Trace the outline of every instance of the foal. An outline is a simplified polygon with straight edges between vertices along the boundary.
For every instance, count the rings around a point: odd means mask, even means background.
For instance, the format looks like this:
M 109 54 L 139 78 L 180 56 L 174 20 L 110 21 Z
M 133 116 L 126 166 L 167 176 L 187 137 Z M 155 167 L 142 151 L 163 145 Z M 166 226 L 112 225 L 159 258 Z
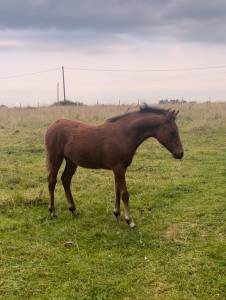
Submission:
M 94 169 L 108 169 L 113 171 L 115 180 L 115 204 L 114 215 L 119 222 L 120 216 L 120 198 L 124 202 L 125 220 L 131 228 L 135 226 L 130 215 L 129 204 L 129 196 L 126 185 L 125 174 L 128 167 L 131 163 L 137 148 L 145 140 L 150 137 L 156 138 L 165 148 L 169 150 L 176 159 L 181 159 L 183 156 L 183 148 L 180 139 L 177 126 L 175 122 L 178 112 L 157 108 L 155 108 L 144 105 L 137 111 L 128 113 L 108 119 L 102 125 L 93 125 L 87 124 L 77 121 L 62 119 L 55 122 L 47 129 L 45 140 L 47 155 L 47 164 L 49 172 L 48 183 L 50 198 L 49 210 L 52 217 L 56 216 L 54 205 L 54 193 L 58 172 L 63 160 L 66 159 L 66 165 L 61 178 L 70 211 L 75 215 L 76 209 L 70 187 L 72 177 L 76 170 L 77 166 Z

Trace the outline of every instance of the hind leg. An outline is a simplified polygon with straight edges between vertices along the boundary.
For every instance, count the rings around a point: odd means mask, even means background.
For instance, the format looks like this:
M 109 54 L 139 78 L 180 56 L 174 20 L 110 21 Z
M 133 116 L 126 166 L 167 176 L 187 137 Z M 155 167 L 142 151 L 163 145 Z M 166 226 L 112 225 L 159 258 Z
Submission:
M 49 165 L 48 185 L 49 192 L 50 198 L 49 206 L 49 210 L 51 217 L 56 217 L 55 209 L 54 204 L 54 192 L 57 180 L 57 175 L 62 162 L 63 158 L 59 158 L 55 163 L 55 164 L 52 163 L 50 167 Z
M 66 159 L 66 165 L 63 173 L 61 178 L 68 204 L 68 208 L 74 216 L 76 210 L 73 198 L 71 191 L 71 180 L 75 172 L 77 167 L 72 161 L 67 158 Z
M 120 220 L 120 191 L 117 181 L 116 174 L 115 177 L 115 205 L 114 212 L 113 212 L 116 218 L 117 222 L 121 221 Z

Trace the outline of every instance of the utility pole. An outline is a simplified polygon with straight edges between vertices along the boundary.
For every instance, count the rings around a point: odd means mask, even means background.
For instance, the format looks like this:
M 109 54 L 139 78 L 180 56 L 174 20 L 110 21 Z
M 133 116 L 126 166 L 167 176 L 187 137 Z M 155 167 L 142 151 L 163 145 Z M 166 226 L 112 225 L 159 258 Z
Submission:
M 62 71 L 63 83 L 63 87 L 64 97 L 64 101 L 66 101 L 65 87 L 65 83 L 64 72 L 64 68 L 62 65 Z
M 57 102 L 59 102 L 59 81 L 57 84 Z

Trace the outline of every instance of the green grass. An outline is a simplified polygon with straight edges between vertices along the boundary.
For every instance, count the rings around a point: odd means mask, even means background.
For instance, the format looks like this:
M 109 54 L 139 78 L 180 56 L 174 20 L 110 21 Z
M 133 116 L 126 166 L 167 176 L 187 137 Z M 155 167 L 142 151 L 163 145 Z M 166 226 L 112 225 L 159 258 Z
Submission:
M 61 184 L 57 184 L 56 197 L 57 220 L 51 220 L 48 215 L 48 193 L 47 189 L 43 135 L 48 124 L 60 116 L 75 117 L 92 122 L 99 122 L 105 118 L 119 113 L 119 108 L 110 107 L 72 109 L 0 110 L 0 288 L 0 299 L 58 299 L 62 300 L 77 299 L 140 299 L 180 300 L 185 299 L 225 299 L 226 291 L 226 244 L 225 240 L 226 214 L 226 112 L 226 104 L 204 105 L 182 106 L 178 122 L 185 151 L 184 161 L 177 161 L 155 141 L 150 139 L 139 148 L 132 164 L 127 173 L 127 182 L 130 193 L 132 215 L 137 225 L 136 229 L 130 230 L 123 220 L 117 225 L 112 214 L 114 203 L 114 182 L 111 172 L 102 170 L 88 170 L 79 168 L 73 179 L 73 192 L 80 215 L 77 219 L 72 218 L 67 210 L 66 202 Z

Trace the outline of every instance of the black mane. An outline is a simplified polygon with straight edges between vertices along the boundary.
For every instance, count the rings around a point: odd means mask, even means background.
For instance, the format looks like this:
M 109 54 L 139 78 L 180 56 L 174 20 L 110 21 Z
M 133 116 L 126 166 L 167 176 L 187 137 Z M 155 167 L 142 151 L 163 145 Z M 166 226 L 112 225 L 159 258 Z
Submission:
M 115 122 L 127 116 L 138 112 L 141 113 L 149 113 L 160 114 L 165 115 L 168 111 L 168 110 L 161 108 L 153 106 L 149 106 L 146 104 L 143 105 L 139 107 L 139 111 L 136 111 L 130 112 L 113 117 L 110 118 L 105 121 L 108 122 Z
M 148 106 L 147 104 L 143 104 L 145 105 L 140 106 L 140 112 L 143 113 L 150 112 L 152 113 L 161 114 L 165 115 L 169 110 L 168 109 L 164 109 L 156 106 Z

